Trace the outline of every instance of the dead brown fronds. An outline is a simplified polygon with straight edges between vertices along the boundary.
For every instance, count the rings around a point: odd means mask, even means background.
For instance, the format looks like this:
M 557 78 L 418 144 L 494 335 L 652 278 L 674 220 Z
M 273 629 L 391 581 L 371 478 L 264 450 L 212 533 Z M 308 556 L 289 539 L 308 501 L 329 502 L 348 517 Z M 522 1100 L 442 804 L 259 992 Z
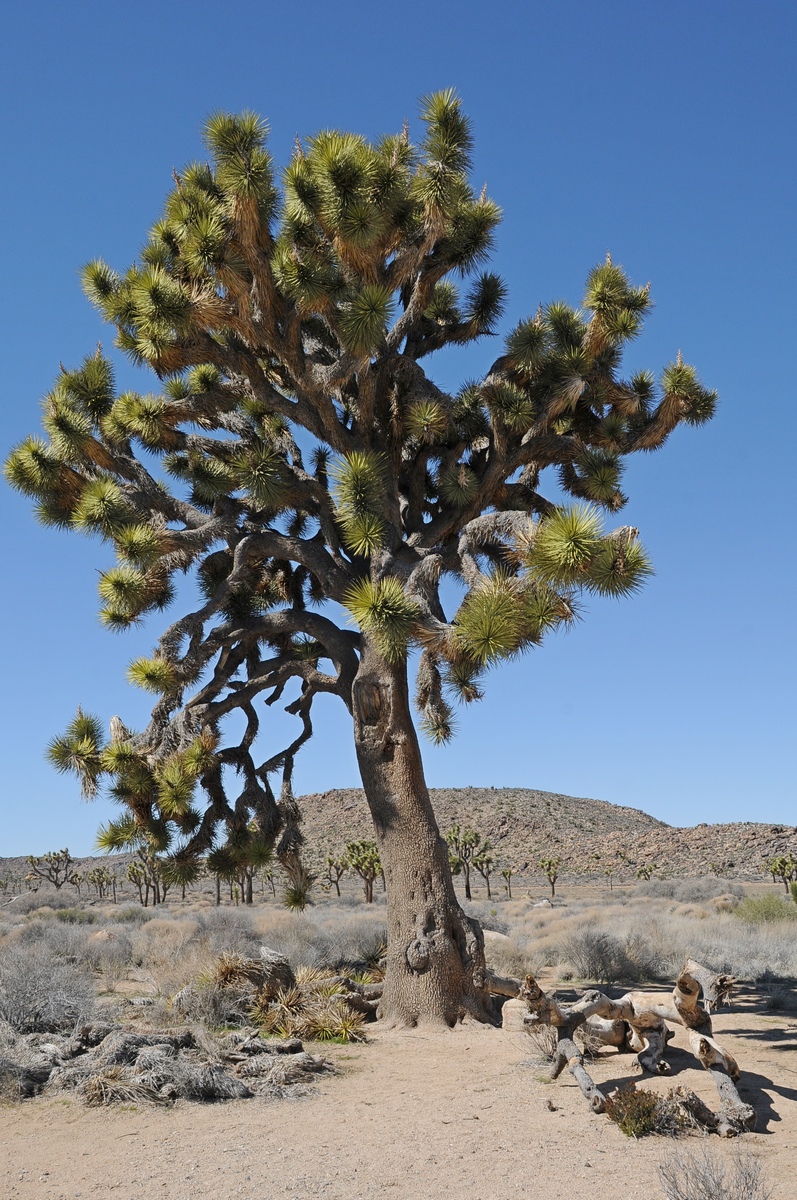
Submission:
M 128 1072 L 121 1066 L 114 1066 L 101 1073 L 93 1074 L 88 1077 L 78 1090 L 85 1102 L 89 1106 L 102 1106 L 114 1103 L 151 1103 L 159 1106 L 170 1102 L 151 1086 L 138 1080 L 131 1079 Z

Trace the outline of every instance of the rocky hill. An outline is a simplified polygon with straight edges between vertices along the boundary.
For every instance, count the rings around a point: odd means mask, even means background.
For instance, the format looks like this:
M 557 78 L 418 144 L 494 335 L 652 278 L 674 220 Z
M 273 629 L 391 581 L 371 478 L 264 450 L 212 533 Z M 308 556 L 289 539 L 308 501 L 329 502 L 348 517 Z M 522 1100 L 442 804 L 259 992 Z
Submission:
M 748 822 L 679 828 L 668 825 L 636 809 L 597 800 L 524 789 L 472 788 L 431 790 L 431 797 L 442 832 L 456 823 L 474 828 L 491 842 L 497 870 L 508 865 L 529 876 L 539 874 L 537 864 L 542 855 L 561 857 L 560 878 L 600 877 L 610 868 L 618 880 L 634 879 L 639 867 L 655 864 L 657 874 L 695 876 L 715 871 L 729 878 L 761 879 L 764 860 L 797 849 L 797 827 Z M 374 836 L 363 792 L 359 789 L 340 789 L 300 797 L 308 857 L 321 862 L 327 854 L 340 855 L 347 841 Z M 5 874 L 24 875 L 28 867 L 24 858 L 0 858 L 0 881 Z M 92 863 L 109 859 L 80 859 L 80 870 L 90 869 Z M 129 856 L 114 857 L 120 875 Z
M 635 878 L 638 867 L 655 864 L 658 873 L 696 877 L 714 869 L 730 878 L 762 879 L 762 863 L 769 857 L 797 850 L 797 827 L 748 822 L 679 828 L 668 825 L 637 809 L 531 789 L 474 788 L 430 790 L 441 831 L 458 822 L 473 828 L 490 840 L 497 866 L 512 865 L 523 873 L 534 874 L 541 855 L 562 858 L 561 877 L 600 876 L 611 868 L 618 880 Z M 339 854 L 347 840 L 372 837 L 369 815 L 361 789 L 344 789 L 305 796 L 300 800 L 306 843 L 317 852 Z

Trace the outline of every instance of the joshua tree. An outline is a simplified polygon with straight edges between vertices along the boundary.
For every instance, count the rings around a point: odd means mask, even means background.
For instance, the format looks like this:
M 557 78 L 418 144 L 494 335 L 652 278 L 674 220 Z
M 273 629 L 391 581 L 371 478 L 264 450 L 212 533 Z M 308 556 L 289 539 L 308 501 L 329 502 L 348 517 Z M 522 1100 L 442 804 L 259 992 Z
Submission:
M 473 859 L 472 864 L 485 881 L 488 899 L 492 898 L 491 893 L 490 878 L 494 865 L 494 861 L 493 857 L 489 852 L 489 842 L 485 842 L 483 847 Z
M 504 880 L 504 885 L 508 899 L 512 899 L 511 882 L 512 877 L 515 872 L 514 867 L 508 866 L 500 869 L 500 874 Z
M 330 886 L 334 886 L 338 897 L 341 895 L 339 883 L 342 877 L 349 869 L 349 863 L 345 855 L 337 859 L 331 856 L 326 857 L 324 870 L 325 876 Z
M 127 865 L 127 879 L 136 886 L 142 906 L 148 908 L 151 896 L 153 906 L 165 902 L 167 893 L 172 884 L 179 881 L 179 872 L 180 864 L 154 853 L 147 838 L 138 845 L 137 860 Z
M 771 874 L 773 882 L 781 881 L 788 894 L 790 890 L 790 882 L 797 879 L 797 859 L 791 851 L 788 855 L 776 856 L 766 862 L 766 870 Z
M 489 841 L 483 839 L 475 830 L 467 828 L 463 830 L 457 822 L 445 835 L 449 853 L 449 864 L 453 874 L 463 873 L 465 897 L 472 900 L 470 885 L 470 876 L 471 866 L 475 864 L 476 857 L 489 852 L 490 846 Z
M 365 899 L 367 903 L 372 903 L 374 883 L 383 870 L 378 848 L 376 843 L 368 840 L 349 842 L 346 846 L 345 856 L 349 865 L 363 880 Z
M 541 859 L 539 864 L 551 888 L 551 892 L 552 900 L 555 896 L 555 887 L 558 876 L 558 871 L 561 861 L 561 857 L 547 857 Z
M 72 877 L 74 873 L 74 862 L 67 848 L 59 851 L 49 852 L 39 857 L 29 855 L 27 861 L 30 868 L 29 875 L 37 876 L 49 882 L 58 890 L 65 884 L 72 882 Z
M 273 858 L 273 839 L 261 834 L 254 823 L 250 823 L 237 837 L 231 831 L 226 840 L 225 845 L 208 853 L 206 863 L 207 869 L 213 874 L 238 886 L 241 899 L 245 905 L 252 905 L 254 880 L 259 870 L 268 866 Z M 192 872 L 188 867 L 186 883 L 193 882 Z
M 351 714 L 357 756 L 387 882 L 389 942 L 381 1013 L 400 1023 L 486 1015 L 483 944 L 479 926 L 461 912 L 426 787 L 408 688 L 408 650 L 420 648 L 415 698 L 423 730 L 436 742 L 452 737 L 454 700 L 477 701 L 486 669 L 539 644 L 548 632 L 572 622 L 580 595 L 630 596 L 651 571 L 633 527 L 603 531 L 600 512 L 622 509 L 621 473 L 625 456 L 659 448 L 678 424 L 700 425 L 712 415 L 716 399 L 679 355 L 660 375 L 621 373 L 622 350 L 640 331 L 651 297 L 608 258 L 590 272 L 581 309 L 554 302 L 514 327 L 481 377 L 455 393 L 442 390 L 423 369 L 434 352 L 496 334 L 506 298 L 497 275 L 480 272 L 501 214 L 495 201 L 470 187 L 471 128 L 453 92 L 423 100 L 424 136 L 416 147 L 405 131 L 372 142 L 350 133 L 324 132 L 299 143 L 279 182 L 265 146 L 265 125 L 255 114 L 214 114 L 204 127 L 209 160 L 181 170 L 137 263 L 121 276 L 100 260 L 84 268 L 84 288 L 133 362 L 153 369 L 160 395 L 115 390 L 112 365 L 99 349 L 76 370 L 62 370 L 44 403 L 45 438 L 30 437 L 8 458 L 7 477 L 35 500 L 42 521 L 99 536 L 114 546 L 120 560 L 100 577 L 101 619 L 119 631 L 173 602 L 173 576 L 193 569 L 203 597 L 197 609 L 175 614 L 151 656 L 133 661 L 129 679 L 158 696 L 148 728 L 130 734 L 118 720 L 108 741 L 97 723 L 81 714 L 50 750 L 57 768 L 77 771 L 89 796 L 105 777 L 128 813 L 102 830 L 101 845 L 125 849 L 145 831 L 153 846 L 189 868 L 223 839 L 238 842 L 254 820 L 258 837 L 288 839 L 287 853 L 299 852 L 291 826 L 293 761 L 312 733 L 311 706 L 320 692 L 338 696 Z M 300 732 L 268 754 L 258 736 L 262 712 L 286 693 Z M 447 574 L 460 582 L 462 599 L 456 613 L 446 612 L 439 581 Z M 574 506 L 558 506 L 543 494 L 545 471 Z M 269 780 L 282 771 L 279 800 Z M 356 628 L 338 619 L 346 608 Z
M 103 899 L 109 892 L 116 901 L 116 890 L 117 878 L 115 872 L 104 866 L 99 866 L 86 873 L 82 881 L 94 888 L 99 898 Z
M 658 868 L 655 862 L 640 865 L 636 872 L 636 878 L 645 881 L 649 881 Z

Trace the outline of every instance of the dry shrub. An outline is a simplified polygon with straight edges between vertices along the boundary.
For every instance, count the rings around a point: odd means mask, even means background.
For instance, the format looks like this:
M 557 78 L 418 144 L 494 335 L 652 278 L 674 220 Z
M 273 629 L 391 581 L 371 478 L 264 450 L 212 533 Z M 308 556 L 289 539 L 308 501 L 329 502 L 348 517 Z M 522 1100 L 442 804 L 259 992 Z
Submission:
M 91 977 L 73 965 L 55 960 L 44 945 L 5 950 L 0 961 L 0 1017 L 17 1032 L 56 1032 L 73 1028 L 80 1021 L 86 1020 L 93 1012 L 95 999 Z
M 659 1167 L 659 1176 L 667 1200 L 753 1200 L 769 1200 L 771 1189 L 766 1185 L 760 1164 L 749 1152 L 736 1150 L 730 1161 L 725 1161 L 704 1146 L 697 1151 L 676 1151 L 667 1155 Z
M 776 1011 L 791 1008 L 794 1002 L 794 988 L 792 980 L 786 979 L 767 969 L 759 974 L 754 981 L 757 989 L 762 995 L 763 1005 L 769 1011 Z
M 132 961 L 147 971 L 157 994 L 168 995 L 176 991 L 208 965 L 208 955 L 205 944 L 198 939 L 200 924 L 194 920 L 178 920 L 160 917 L 152 919 L 134 931 L 132 938 Z
M 328 968 L 332 970 L 366 968 L 376 968 L 385 951 L 387 933 L 384 910 L 374 906 L 373 911 L 361 912 L 335 903 L 297 913 L 274 909 L 261 910 L 256 916 L 256 928 L 268 945 L 289 959 L 295 970 L 303 966 Z
M 797 919 L 797 907 L 781 895 L 773 892 L 768 892 L 758 895 L 745 897 L 735 910 L 734 916 L 745 923 L 753 925 L 760 925 L 776 923 L 786 923 L 793 924 Z
M 556 1029 L 548 1024 L 536 1023 L 525 1027 L 535 1053 L 534 1057 L 540 1061 L 552 1062 L 556 1059 L 558 1042 Z
M 525 1027 L 536 1053 L 534 1057 L 541 1061 L 553 1062 L 556 1058 L 558 1042 L 557 1031 L 553 1026 L 542 1023 L 533 1023 Z M 584 1023 L 576 1029 L 573 1039 L 584 1057 L 591 1060 L 601 1049 L 603 1044 L 588 1024 Z
M 638 933 L 628 936 L 623 940 L 608 931 L 589 925 L 569 935 L 563 943 L 563 951 L 581 978 L 604 983 L 611 983 L 621 980 L 632 982 L 651 977 L 655 970 L 654 956 L 646 939 Z
M 681 1107 L 672 1095 L 663 1096 L 648 1089 L 637 1088 L 632 1082 L 606 1098 L 606 1113 L 626 1136 L 638 1138 L 652 1134 L 674 1137 L 685 1128 L 685 1120 Z
M 724 879 L 702 876 L 664 879 L 654 879 L 639 882 L 635 890 L 637 895 L 673 899 L 683 903 L 702 903 L 722 895 L 740 898 L 744 895 L 743 886 Z

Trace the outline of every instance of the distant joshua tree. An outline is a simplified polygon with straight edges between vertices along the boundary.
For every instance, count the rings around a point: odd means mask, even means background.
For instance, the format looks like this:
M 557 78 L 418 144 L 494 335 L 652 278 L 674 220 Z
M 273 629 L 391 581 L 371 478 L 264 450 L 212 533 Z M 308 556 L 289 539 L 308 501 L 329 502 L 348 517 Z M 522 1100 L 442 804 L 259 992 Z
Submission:
M 473 867 L 477 870 L 484 880 L 486 885 L 488 899 L 492 899 L 490 880 L 494 865 L 494 858 L 489 852 L 489 842 L 485 842 L 482 848 L 474 857 L 472 861 Z
M 376 843 L 368 840 L 362 840 L 347 843 L 345 853 L 346 859 L 350 866 L 363 880 L 365 899 L 367 903 L 372 903 L 374 882 L 382 874 L 382 863 Z
M 349 869 L 350 865 L 345 855 L 339 858 L 335 858 L 331 856 L 326 857 L 324 870 L 326 879 L 330 887 L 334 886 L 337 896 L 340 897 L 340 881 L 343 876 Z
M 797 879 L 797 858 L 792 851 L 785 855 L 775 856 L 766 862 L 766 869 L 772 877 L 773 882 L 781 881 L 787 893 L 790 893 L 790 884 Z
M 49 882 L 58 890 L 66 883 L 71 883 L 74 871 L 74 862 L 67 848 L 59 851 L 53 851 L 39 857 L 29 855 L 27 861 L 30 868 L 30 874 L 37 876 Z
M 551 894 L 552 900 L 555 896 L 555 887 L 558 876 L 558 872 L 561 861 L 561 857 L 545 857 L 540 860 L 540 866 L 551 888 Z
M 515 872 L 515 868 L 511 866 L 501 867 L 500 874 L 504 881 L 504 886 L 508 899 L 512 899 L 511 881 L 512 877 Z
M 489 853 L 490 843 L 474 830 L 470 828 L 462 829 L 457 822 L 446 832 L 445 837 L 449 854 L 449 864 L 453 875 L 463 874 L 465 899 L 472 900 L 470 881 L 471 865 L 475 866 L 475 860 Z

